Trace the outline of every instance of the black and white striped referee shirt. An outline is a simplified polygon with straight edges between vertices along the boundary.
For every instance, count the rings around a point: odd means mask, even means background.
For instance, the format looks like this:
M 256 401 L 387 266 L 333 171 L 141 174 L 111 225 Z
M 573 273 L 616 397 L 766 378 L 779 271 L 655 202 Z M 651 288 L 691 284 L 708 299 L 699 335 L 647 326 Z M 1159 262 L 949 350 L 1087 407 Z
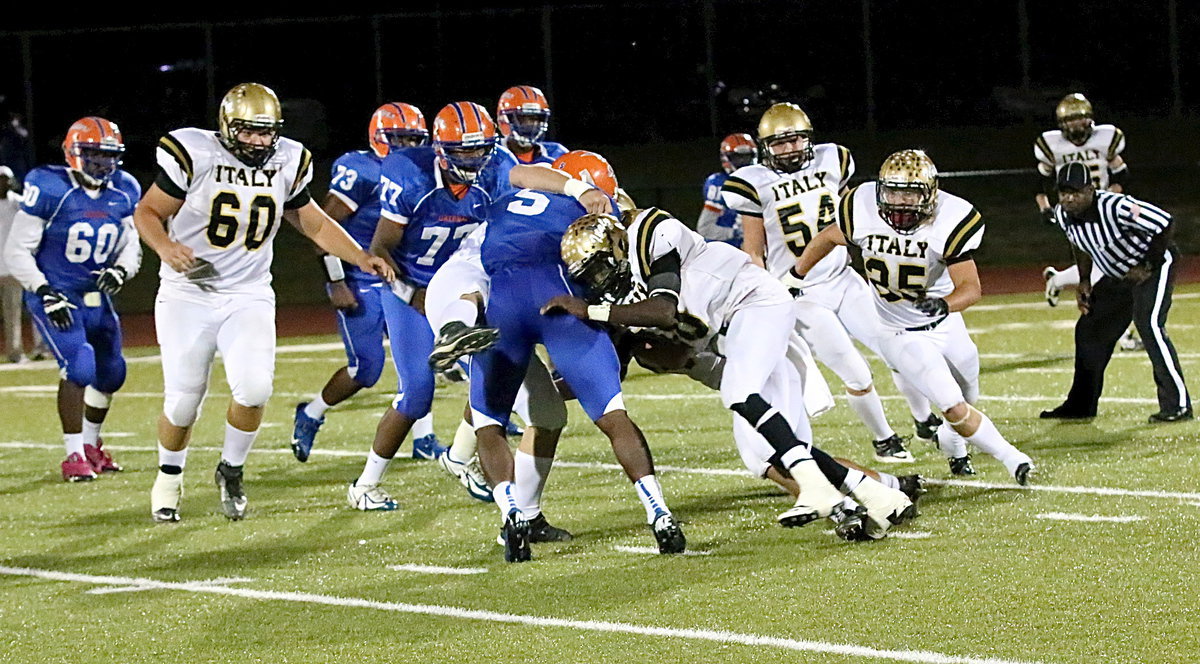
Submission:
M 1121 278 L 1133 267 L 1145 260 L 1153 238 L 1167 228 L 1171 221 L 1171 216 L 1160 208 L 1127 195 L 1097 190 L 1095 202 L 1098 212 L 1098 220 L 1081 219 L 1067 214 L 1060 204 L 1054 208 L 1057 223 L 1073 245 L 1090 255 L 1095 265 L 1106 277 Z

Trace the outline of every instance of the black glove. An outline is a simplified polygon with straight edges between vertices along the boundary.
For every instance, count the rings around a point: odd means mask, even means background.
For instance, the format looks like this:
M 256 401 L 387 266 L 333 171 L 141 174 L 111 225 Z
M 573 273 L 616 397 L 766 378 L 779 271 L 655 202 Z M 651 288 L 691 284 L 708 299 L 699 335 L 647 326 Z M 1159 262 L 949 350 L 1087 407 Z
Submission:
M 949 308 L 945 299 L 939 297 L 931 298 L 921 297 L 914 302 L 914 307 L 923 314 L 927 316 L 936 318 L 945 317 L 949 312 Z
M 1051 225 L 1057 225 L 1057 221 L 1055 215 L 1053 206 L 1039 210 L 1043 221 Z
M 127 278 L 127 270 L 123 267 L 118 265 L 101 269 L 98 273 L 96 284 L 97 289 L 106 294 L 111 295 L 117 294 L 122 288 Z
M 63 293 L 54 289 L 47 283 L 37 289 L 36 294 L 41 297 L 44 312 L 56 329 L 66 330 L 72 326 L 72 315 L 70 310 L 76 308 Z

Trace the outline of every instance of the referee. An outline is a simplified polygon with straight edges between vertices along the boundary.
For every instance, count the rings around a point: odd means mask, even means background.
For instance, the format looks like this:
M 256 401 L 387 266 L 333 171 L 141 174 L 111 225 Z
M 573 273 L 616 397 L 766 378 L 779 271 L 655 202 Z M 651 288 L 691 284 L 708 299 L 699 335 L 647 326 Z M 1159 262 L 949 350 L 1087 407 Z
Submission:
M 1160 208 L 1127 195 L 1095 189 L 1086 165 L 1072 161 L 1059 169 L 1057 176 L 1059 203 L 1054 209 L 1055 219 L 1071 243 L 1081 278 L 1077 291 L 1077 301 L 1081 314 L 1075 328 L 1075 363 L 1073 384 L 1064 403 L 1039 415 L 1046 419 L 1080 419 L 1094 417 L 1102 390 L 1104 372 L 1118 340 L 1132 320 L 1142 339 L 1153 368 L 1159 411 L 1149 416 L 1150 423 L 1192 420 L 1192 406 L 1177 355 L 1165 327 L 1172 299 L 1178 252 L 1172 241 L 1173 225 L 1171 216 Z M 1087 278 L 1095 264 L 1102 276 L 1093 286 Z

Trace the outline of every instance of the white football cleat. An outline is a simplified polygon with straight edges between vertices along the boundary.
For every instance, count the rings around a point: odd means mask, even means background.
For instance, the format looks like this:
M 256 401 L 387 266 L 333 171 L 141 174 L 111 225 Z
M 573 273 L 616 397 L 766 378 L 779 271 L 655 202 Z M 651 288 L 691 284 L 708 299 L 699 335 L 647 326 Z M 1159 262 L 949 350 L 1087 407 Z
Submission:
M 902 492 L 885 486 L 876 480 L 867 477 L 849 494 L 866 509 L 868 518 L 863 525 L 865 535 L 871 539 L 880 539 L 884 537 L 891 526 L 914 518 L 917 514 L 915 504 Z
M 800 487 L 800 493 L 793 507 L 778 516 L 781 525 L 785 527 L 799 527 L 815 520 L 831 516 L 841 503 L 844 496 L 830 484 L 813 459 L 809 458 L 792 466 L 789 471 Z
M 1054 278 L 1059 272 L 1052 267 L 1048 266 L 1043 271 L 1042 275 L 1045 282 L 1045 297 L 1049 306 L 1054 307 L 1058 306 L 1061 288 L 1055 285 Z
M 179 522 L 179 510 L 183 488 L 183 474 L 168 474 L 159 470 L 151 492 L 151 509 L 153 521 L 161 523 Z
M 392 511 L 398 509 L 398 503 L 385 491 L 377 485 L 357 485 L 353 481 L 348 488 L 347 496 L 349 505 L 353 508 L 364 511 Z
M 451 457 L 448 449 L 437 456 L 437 460 L 440 466 L 448 473 L 458 479 L 472 497 L 483 502 L 494 502 L 492 492 L 487 483 L 476 457 L 465 463 L 456 460 Z

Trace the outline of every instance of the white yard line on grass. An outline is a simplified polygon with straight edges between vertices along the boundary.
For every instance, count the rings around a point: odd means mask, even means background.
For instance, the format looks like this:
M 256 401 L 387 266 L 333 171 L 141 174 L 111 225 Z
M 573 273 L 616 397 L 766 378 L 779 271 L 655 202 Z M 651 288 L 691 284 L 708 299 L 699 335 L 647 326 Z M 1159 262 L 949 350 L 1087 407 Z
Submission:
M 130 585 L 120 585 L 108 586 L 96 588 L 86 591 L 89 594 L 110 594 L 115 593 L 138 592 L 156 589 L 154 587 L 143 584 L 134 584 Z M 222 577 L 205 581 L 193 582 L 199 585 L 220 587 L 233 583 L 245 583 L 254 581 L 254 579 L 243 577 Z
M 1056 512 L 1035 514 L 1034 518 L 1041 519 L 1062 521 L 1095 522 L 1130 523 L 1144 520 L 1145 517 L 1135 515 L 1115 516 L 1091 515 Z
M 486 573 L 488 568 L 464 568 L 407 564 L 389 565 L 388 569 L 396 571 L 433 574 L 452 575 L 473 575 Z
M 146 586 L 155 589 L 230 596 L 263 601 L 277 601 L 374 610 L 543 628 L 558 628 L 592 632 L 625 634 L 773 648 L 792 651 L 822 653 L 873 659 L 929 664 L 1024 664 L 1028 661 L 950 655 L 931 651 L 909 650 L 887 650 L 863 646 L 767 636 L 717 630 L 675 628 L 606 621 L 577 620 L 466 609 L 450 606 L 375 601 L 366 599 L 309 593 L 255 590 L 207 585 L 203 582 L 166 582 L 143 578 L 75 574 L 48 570 L 0 566 L 0 575 L 31 577 L 57 581 L 115 586 Z
M 627 553 L 660 555 L 658 548 L 645 546 L 636 546 L 616 545 L 612 548 L 617 551 Z M 681 554 L 685 556 L 706 556 L 711 555 L 711 551 L 686 550 Z

